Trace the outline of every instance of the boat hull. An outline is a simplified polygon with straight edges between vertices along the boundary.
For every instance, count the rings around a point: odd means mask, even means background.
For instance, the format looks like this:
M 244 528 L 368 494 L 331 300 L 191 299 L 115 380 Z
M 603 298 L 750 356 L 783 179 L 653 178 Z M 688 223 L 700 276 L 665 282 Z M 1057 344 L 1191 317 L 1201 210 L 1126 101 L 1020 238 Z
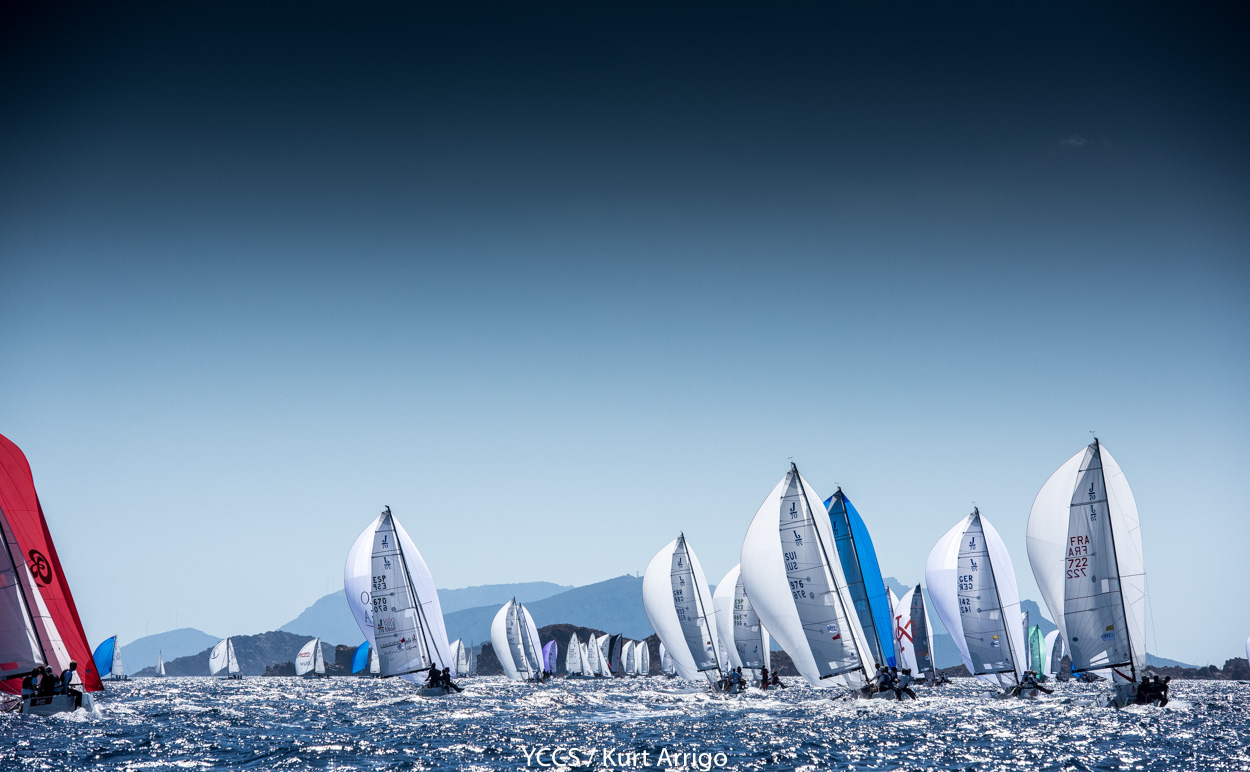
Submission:
M 28 697 L 23 699 L 21 713 L 42 716 L 49 716 L 61 713 L 72 712 L 76 709 L 75 704 L 77 699 L 72 695 L 61 695 Z M 89 693 L 82 696 L 81 708 L 92 710 L 94 705 L 93 699 Z

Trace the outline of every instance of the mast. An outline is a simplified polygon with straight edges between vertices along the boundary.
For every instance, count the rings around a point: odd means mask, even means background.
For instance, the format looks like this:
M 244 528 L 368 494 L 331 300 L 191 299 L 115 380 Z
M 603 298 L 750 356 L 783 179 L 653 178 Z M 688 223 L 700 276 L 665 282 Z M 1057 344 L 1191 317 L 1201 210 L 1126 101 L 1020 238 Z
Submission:
M 415 609 L 417 618 L 421 627 L 421 642 L 432 668 L 434 665 L 434 652 L 429 644 L 433 641 L 427 641 L 428 621 L 425 617 L 424 610 L 415 595 L 415 591 L 408 568 L 398 525 L 390 511 L 390 506 L 386 506 L 385 513 L 390 516 L 395 537 L 396 548 L 400 558 L 400 563 L 405 577 L 408 593 Z M 440 659 L 438 663 L 441 668 L 444 664 Z M 422 672 L 420 670 L 411 672 Z
M 682 548 L 686 554 L 686 560 L 690 570 L 692 582 L 694 584 L 696 604 L 700 611 L 700 618 L 702 619 L 704 629 L 710 637 L 711 630 L 706 613 L 706 610 L 702 603 L 701 594 L 697 581 L 697 572 L 695 572 L 693 562 L 690 558 L 690 552 L 686 544 L 684 532 L 679 532 L 680 542 Z M 724 675 L 721 666 L 719 652 L 713 650 L 713 657 L 716 662 L 716 668 L 719 675 Z
M 1100 442 L 1095 435 L 1094 442 L 1095 455 L 1098 459 L 1099 473 L 1103 486 L 1103 490 L 1107 505 L 1107 526 L 1111 541 L 1112 556 L 1115 565 L 1117 590 L 1125 626 L 1125 633 L 1129 643 L 1129 665 L 1131 677 L 1130 681 L 1135 683 L 1137 679 L 1133 655 L 1133 642 L 1128 622 L 1127 609 L 1124 603 L 1123 587 L 1115 542 L 1114 523 L 1111 513 L 1109 491 L 1106 484 L 1105 469 L 1101 457 Z M 1125 664 L 1120 662 L 1119 665 L 1109 665 L 1108 669 Z
M 998 611 L 1003 618 L 1006 647 L 1011 658 L 1012 672 L 1013 678 L 1019 685 L 1019 679 L 1015 657 L 1015 653 L 1010 641 L 1010 635 L 1006 619 L 1003 613 L 1002 599 L 993 565 L 993 560 L 989 548 L 989 542 L 984 535 L 984 526 L 982 526 L 982 538 L 985 543 L 986 551 L 986 559 L 994 585 L 996 599 L 998 603 Z M 973 516 L 980 522 L 979 508 L 974 506 Z
M 841 596 L 841 590 L 832 574 L 832 565 L 829 561 L 829 557 L 818 528 L 815 523 L 814 512 L 812 508 L 796 464 L 792 461 L 792 471 L 798 482 L 798 488 L 809 514 L 813 516 L 813 530 L 825 564 L 824 569 L 829 572 L 830 585 L 837 599 L 838 605 L 849 626 L 854 623 L 848 615 Z M 863 652 L 859 650 L 858 642 L 855 642 L 856 653 L 860 661 L 860 670 L 864 674 L 865 682 L 871 682 L 871 677 L 865 666 Z M 850 635 L 851 640 L 854 640 L 854 636 Z
M 0 517 L 3 521 L 0 531 L 0 541 L 13 569 L 15 582 L 19 589 L 30 630 L 34 632 L 34 636 L 38 645 L 42 664 L 47 665 L 49 660 L 39 629 L 35 621 L 30 600 L 26 594 L 26 587 L 12 554 L 11 548 L 5 532 L 10 526 L 1 509 Z M 27 568 L 24 561 L 21 568 Z

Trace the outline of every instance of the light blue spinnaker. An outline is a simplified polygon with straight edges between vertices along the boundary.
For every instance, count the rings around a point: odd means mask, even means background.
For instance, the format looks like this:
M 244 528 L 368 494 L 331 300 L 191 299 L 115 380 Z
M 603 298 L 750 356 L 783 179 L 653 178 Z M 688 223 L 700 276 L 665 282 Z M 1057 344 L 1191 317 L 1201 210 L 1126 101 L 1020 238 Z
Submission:
M 370 645 L 368 640 L 364 640 L 357 648 L 353 658 L 352 668 L 351 672 L 354 674 L 359 673 L 365 670 L 369 667 L 370 651 Z
M 878 664 L 897 665 L 892 633 L 893 629 L 888 597 L 871 537 L 860 515 L 839 487 L 835 494 L 824 502 L 830 517 L 839 559 L 862 627 Z
M 111 676 L 120 676 L 122 673 L 112 673 L 117 636 L 113 636 L 102 642 L 95 650 L 93 654 L 93 658 L 96 670 L 102 679 Z

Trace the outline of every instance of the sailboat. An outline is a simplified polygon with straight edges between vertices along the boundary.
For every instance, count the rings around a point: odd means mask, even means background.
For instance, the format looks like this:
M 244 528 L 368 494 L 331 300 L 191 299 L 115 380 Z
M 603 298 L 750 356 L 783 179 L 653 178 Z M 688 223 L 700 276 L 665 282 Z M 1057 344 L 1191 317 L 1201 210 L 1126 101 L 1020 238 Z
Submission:
M 969 672 L 1006 692 L 1018 686 L 1025 668 L 1026 654 L 1020 620 L 1019 598 L 1013 566 L 1005 546 L 993 526 L 974 507 L 974 512 L 962 519 L 938 540 L 927 559 L 926 579 L 935 610 L 953 639 Z
M 102 642 L 95 650 L 93 654 L 93 662 L 102 679 L 115 680 L 126 680 L 121 654 L 121 647 L 117 645 L 117 636 L 113 636 Z
M 0 692 L 21 695 L 21 679 L 37 666 L 50 666 L 59 676 L 73 659 L 83 665 L 77 670 L 83 693 L 82 706 L 92 711 L 94 704 L 91 694 L 103 688 L 98 672 L 36 492 L 29 463 L 19 447 L 0 434 L 0 542 L 6 557 L 0 560 L 0 659 L 4 666 Z M 23 698 L 21 711 L 46 715 L 75 709 L 74 697 L 61 695 L 53 697 Z
M 638 643 L 639 652 L 638 653 L 638 675 L 645 677 L 650 677 L 650 663 L 649 646 L 645 640 Z
M 1120 707 L 1135 700 L 1137 680 L 1146 666 L 1145 637 L 1145 575 L 1138 512 L 1133 494 L 1118 463 L 1097 439 L 1064 462 L 1043 485 L 1033 503 L 1025 535 L 1030 563 L 1043 599 L 1061 631 L 1075 671 L 1108 671 L 1116 692 L 1111 700 Z
M 830 519 L 815 492 L 793 465 L 760 506 L 748 529 L 741 552 L 741 577 L 754 609 L 763 624 L 792 659 L 798 671 L 814 686 L 845 685 L 857 690 L 866 687 L 875 668 L 873 654 L 858 617 L 835 548 Z
M 314 638 L 303 646 L 297 655 L 295 663 L 295 676 L 326 676 L 326 670 L 320 638 Z
M 735 565 L 716 586 L 713 598 L 715 608 L 717 632 L 725 647 L 729 667 L 740 667 L 752 671 L 754 680 L 758 680 L 762 669 L 770 666 L 770 636 L 752 606 L 741 577 L 740 565 Z
M 1048 677 L 1058 678 L 1060 671 L 1064 648 L 1060 630 L 1054 630 L 1047 634 L 1043 643 L 1044 659 L 1042 674 Z
M 611 638 L 609 634 L 605 633 L 594 640 L 599 650 L 599 665 L 598 676 L 610 678 L 613 677 L 610 661 L 608 655 Z
M 656 553 L 645 570 L 642 588 L 644 611 L 674 662 L 678 673 L 687 680 L 697 681 L 702 673 L 714 687 L 724 675 L 717 657 L 718 639 L 714 617 L 714 603 L 698 558 L 681 533 Z
M 501 607 L 494 618 L 491 629 L 491 642 L 496 654 L 508 677 L 520 681 L 540 681 L 542 673 L 542 648 L 536 626 L 527 609 L 514 598 Z
M 572 632 L 566 650 L 565 669 L 566 677 L 580 677 L 588 674 L 589 667 L 586 661 L 587 649 L 580 643 L 576 632 Z
M 235 651 L 231 638 L 228 637 L 220 641 L 211 649 L 209 659 L 209 676 L 215 676 L 222 674 L 231 679 L 238 679 L 242 678 Z
M 1029 663 L 1029 669 L 1037 673 L 1039 680 L 1046 680 L 1043 643 L 1044 639 L 1040 626 L 1034 625 L 1029 628 L 1028 641 Z
M 894 620 L 896 649 L 902 667 L 910 669 L 917 678 L 922 677 L 931 685 L 936 682 L 936 671 L 933 655 L 932 627 L 925 605 L 921 584 L 907 591 L 894 605 Z
M 456 676 L 435 583 L 422 556 L 388 506 L 357 538 L 349 552 L 344 571 L 344 591 L 353 615 L 377 656 L 380 677 L 401 677 L 415 684 L 425 683 L 420 674 L 434 668 L 447 668 Z
M 542 654 L 543 668 L 544 672 L 548 674 L 555 674 L 557 670 L 558 646 L 555 640 L 553 640 L 544 645 Z
M 367 639 L 358 646 L 354 655 L 351 670 L 353 675 L 367 672 L 372 676 L 380 676 L 380 664 L 375 650 Z
M 453 671 L 461 676 L 465 676 L 470 672 L 471 664 L 471 652 L 464 644 L 462 639 L 458 639 L 450 645 L 451 656 Z
M 163 652 L 158 649 L 158 662 L 156 666 L 156 676 L 160 677 L 164 677 L 166 674 L 165 668 L 163 660 Z
M 672 658 L 668 653 L 664 643 L 660 642 L 659 647 L 659 651 L 661 672 L 668 677 L 676 677 L 677 673 L 675 663 Z
M 887 592 L 871 537 L 858 512 L 839 486 L 834 495 L 824 502 L 830 521 L 837 553 L 858 618 L 876 663 L 892 667 L 897 665 L 892 633 L 893 626 Z
M 601 650 L 597 638 L 593 634 L 589 634 L 587 639 L 585 656 L 586 662 L 586 668 L 582 674 L 591 677 L 601 677 L 602 664 L 601 663 Z

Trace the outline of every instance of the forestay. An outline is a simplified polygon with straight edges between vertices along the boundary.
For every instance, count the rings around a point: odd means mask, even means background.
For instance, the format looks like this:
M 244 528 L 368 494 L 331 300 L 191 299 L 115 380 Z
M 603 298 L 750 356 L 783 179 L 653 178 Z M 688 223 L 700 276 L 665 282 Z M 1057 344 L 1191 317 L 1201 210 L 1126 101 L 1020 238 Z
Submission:
M 830 521 L 815 492 L 793 466 L 763 502 L 749 527 L 741 552 L 741 576 L 756 613 L 770 633 L 791 656 L 797 669 L 814 687 L 831 683 L 825 680 L 841 674 L 840 681 L 856 688 L 866 685 L 872 665 L 871 650 L 854 608 L 834 547 Z

